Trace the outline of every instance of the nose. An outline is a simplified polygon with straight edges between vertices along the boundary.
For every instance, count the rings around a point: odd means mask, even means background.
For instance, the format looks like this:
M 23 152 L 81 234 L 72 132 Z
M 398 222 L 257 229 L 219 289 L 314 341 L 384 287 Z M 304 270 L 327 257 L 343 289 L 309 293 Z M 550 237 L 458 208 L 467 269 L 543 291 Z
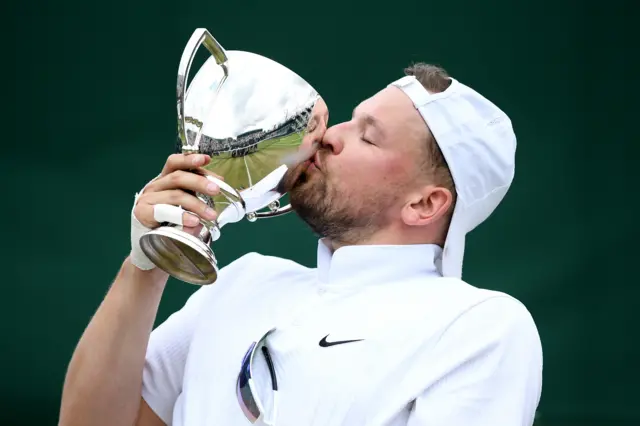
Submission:
M 344 146 L 344 132 L 343 128 L 345 123 L 341 123 L 328 128 L 323 137 L 321 141 L 321 147 L 332 152 L 333 155 L 337 155 L 343 150 Z

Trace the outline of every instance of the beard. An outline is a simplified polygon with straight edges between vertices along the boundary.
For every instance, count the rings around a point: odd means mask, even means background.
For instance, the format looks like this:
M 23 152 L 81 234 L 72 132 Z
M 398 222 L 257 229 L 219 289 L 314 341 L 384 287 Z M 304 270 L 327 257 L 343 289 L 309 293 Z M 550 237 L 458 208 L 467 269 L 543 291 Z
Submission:
M 301 219 L 310 227 L 313 232 L 334 242 L 346 245 L 355 244 L 369 238 L 388 223 L 383 214 L 385 205 L 393 200 L 389 199 L 382 206 L 381 194 L 357 194 L 357 196 L 345 191 L 341 191 L 332 183 L 327 168 L 309 173 L 305 163 L 289 171 L 283 180 L 284 188 L 289 194 L 291 206 Z

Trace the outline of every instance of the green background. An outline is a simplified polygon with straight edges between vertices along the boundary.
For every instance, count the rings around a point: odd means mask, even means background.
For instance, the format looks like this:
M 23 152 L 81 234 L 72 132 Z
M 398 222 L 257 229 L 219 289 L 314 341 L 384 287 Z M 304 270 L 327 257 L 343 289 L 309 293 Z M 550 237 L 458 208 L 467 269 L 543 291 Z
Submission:
M 442 64 L 453 76 L 484 94 L 510 114 L 519 138 L 516 180 L 501 209 L 469 237 L 465 279 L 475 285 L 505 291 L 525 302 L 535 318 L 542 338 L 545 360 L 540 425 L 640 425 L 637 299 L 635 203 L 636 190 L 631 183 L 638 159 L 635 88 L 637 64 L 632 48 L 632 3 L 609 1 L 604 6 L 577 1 L 313 2 L 113 1 L 96 4 L 74 0 L 65 2 L 37 1 L 3 6 L 6 32 L 3 55 L 5 142 L 0 164 L 3 178 L 3 327 L 0 425 L 56 424 L 63 377 L 74 346 L 129 250 L 129 214 L 135 191 L 158 173 L 175 144 L 175 89 L 177 65 L 184 46 L 195 27 L 207 27 L 225 48 L 252 51 L 269 57 L 294 70 L 314 86 L 329 104 L 332 124 L 348 118 L 354 106 L 403 74 L 401 69 L 413 60 Z M 294 215 L 264 222 L 230 225 L 214 248 L 223 266 L 249 250 L 291 258 L 310 266 L 315 262 L 315 238 Z M 195 288 L 172 280 L 161 306 L 159 321 L 180 307 Z

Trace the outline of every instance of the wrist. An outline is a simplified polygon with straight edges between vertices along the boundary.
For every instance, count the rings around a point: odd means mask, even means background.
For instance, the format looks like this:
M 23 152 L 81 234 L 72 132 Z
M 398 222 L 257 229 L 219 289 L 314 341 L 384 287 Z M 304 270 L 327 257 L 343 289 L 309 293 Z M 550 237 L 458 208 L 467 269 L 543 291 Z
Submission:
M 127 275 L 133 282 L 140 283 L 149 286 L 164 288 L 164 287 L 168 281 L 169 275 L 161 269 L 156 267 L 152 269 L 146 270 L 141 269 L 132 262 L 131 255 L 129 255 L 125 260 L 123 266 L 123 273 Z

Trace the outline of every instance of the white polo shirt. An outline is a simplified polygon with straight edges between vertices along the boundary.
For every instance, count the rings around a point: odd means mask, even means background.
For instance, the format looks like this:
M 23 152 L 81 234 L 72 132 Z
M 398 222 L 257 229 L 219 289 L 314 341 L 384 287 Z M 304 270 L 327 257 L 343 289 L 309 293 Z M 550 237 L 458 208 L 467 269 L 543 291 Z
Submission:
M 251 343 L 272 327 L 278 328 L 268 339 L 279 385 L 278 426 L 342 425 L 531 426 L 541 393 L 542 371 L 542 351 L 537 329 L 527 309 L 518 301 L 503 293 L 479 289 L 459 280 L 439 276 L 433 260 L 441 256 L 441 248 L 431 245 L 381 246 L 347 246 L 332 253 L 319 241 L 317 268 L 307 268 L 289 260 L 250 253 L 221 269 L 217 283 L 197 289 L 182 309 L 152 332 L 143 377 L 143 398 L 166 424 L 180 426 L 242 426 L 251 425 L 241 412 L 234 389 L 243 356 Z M 262 399 L 268 401 L 270 381 L 264 358 L 257 358 L 255 379 Z M 363 340 L 323 348 L 319 343 L 328 334 L 327 340 Z

